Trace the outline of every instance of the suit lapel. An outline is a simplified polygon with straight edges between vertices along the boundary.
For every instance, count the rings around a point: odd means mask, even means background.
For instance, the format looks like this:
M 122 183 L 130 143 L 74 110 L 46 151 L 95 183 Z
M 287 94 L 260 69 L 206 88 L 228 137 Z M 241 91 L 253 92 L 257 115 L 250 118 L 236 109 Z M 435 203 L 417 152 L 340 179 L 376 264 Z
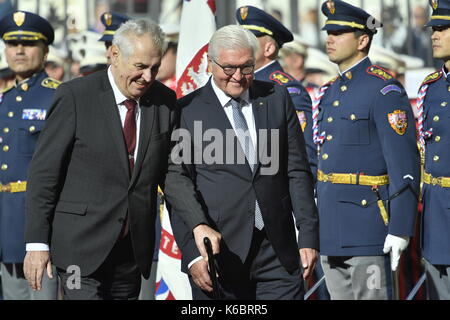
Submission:
M 254 177 L 257 172 L 261 164 L 261 155 L 265 153 L 265 149 L 267 146 L 267 138 L 268 132 L 265 134 L 260 134 L 260 130 L 263 129 L 268 130 L 268 100 L 260 95 L 256 86 L 253 85 L 250 89 L 250 99 L 252 104 L 252 108 L 255 121 L 255 126 L 257 138 L 257 150 L 258 162 L 253 174 Z
M 119 112 L 114 98 L 114 94 L 110 84 L 107 76 L 107 72 L 105 70 L 103 79 L 105 91 L 100 94 L 101 107 L 104 113 L 106 122 L 112 137 L 112 142 L 116 147 L 117 152 L 120 159 L 120 165 L 123 170 L 129 175 L 129 168 L 127 156 L 127 151 L 123 135 L 121 122 Z
M 135 164 L 130 183 L 130 187 L 134 183 L 135 179 L 139 176 L 140 168 L 141 170 L 143 160 L 145 157 L 154 123 L 155 118 L 156 108 L 151 102 L 151 93 L 152 91 L 150 87 L 148 95 L 144 95 L 140 100 L 140 125 L 139 142 L 137 156 L 135 162 Z

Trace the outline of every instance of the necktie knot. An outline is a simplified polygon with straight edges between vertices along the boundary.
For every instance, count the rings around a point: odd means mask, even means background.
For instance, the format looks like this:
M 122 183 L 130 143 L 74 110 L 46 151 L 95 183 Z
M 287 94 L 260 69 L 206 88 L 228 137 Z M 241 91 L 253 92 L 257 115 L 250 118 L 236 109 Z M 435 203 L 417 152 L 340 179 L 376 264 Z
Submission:
M 125 107 L 126 107 L 128 111 L 134 111 L 137 103 L 135 102 L 137 101 L 130 99 L 128 99 L 123 102 L 123 103 Z
M 241 100 L 242 101 L 239 97 L 237 98 L 231 98 L 230 102 L 232 106 L 232 108 L 239 108 L 241 104 Z

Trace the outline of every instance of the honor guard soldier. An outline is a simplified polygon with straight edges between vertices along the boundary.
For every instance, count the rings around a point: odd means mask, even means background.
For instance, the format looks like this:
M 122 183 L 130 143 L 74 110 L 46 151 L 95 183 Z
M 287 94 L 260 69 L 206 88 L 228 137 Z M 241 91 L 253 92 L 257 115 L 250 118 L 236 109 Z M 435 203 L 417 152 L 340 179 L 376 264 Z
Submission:
M 54 40 L 54 30 L 47 20 L 35 14 L 23 11 L 16 11 L 5 15 L 0 21 L 0 35 L 6 45 L 5 54 L 9 67 L 15 74 L 15 80 L 14 85 L 3 90 L 0 96 L 0 228 L 1 262 L 3 295 L 5 299 L 57 299 L 57 285 L 56 276 L 51 279 L 45 274 L 42 290 L 34 292 L 30 289 L 23 275 L 23 261 L 25 254 L 24 230 L 25 226 L 25 194 L 27 183 L 27 170 L 32 157 L 39 134 L 43 127 L 47 109 L 50 105 L 59 82 L 49 77 L 44 70 L 44 62 L 48 53 L 48 47 Z M 26 250 L 41 250 L 31 246 Z
M 420 88 L 417 101 L 418 116 L 419 139 L 424 158 L 424 169 L 422 194 L 423 204 L 422 237 L 421 235 L 423 255 L 425 259 L 428 293 L 429 299 L 450 300 L 450 234 L 449 230 L 450 222 L 450 207 L 445 203 L 449 200 L 450 188 L 450 153 L 447 142 L 450 137 L 450 41 L 450 0 L 430 1 L 433 11 L 427 26 L 432 28 L 433 32 L 431 37 L 434 58 L 443 60 L 444 64 L 442 68 L 426 77 Z
M 105 28 L 102 37 L 98 40 L 104 42 L 106 50 L 106 54 L 108 65 L 110 64 L 110 48 L 112 45 L 113 38 L 116 31 L 120 26 L 123 23 L 130 19 L 128 16 L 114 12 L 106 12 L 101 15 L 101 21 Z
M 313 102 L 313 136 L 318 149 L 318 174 L 317 193 L 320 222 L 320 242 L 321 260 L 326 279 L 326 283 L 332 299 L 391 299 L 391 273 L 389 269 L 389 251 L 392 270 L 396 270 L 401 253 L 408 245 L 409 237 L 413 235 L 420 181 L 420 162 L 413 115 L 405 90 L 399 82 L 383 69 L 371 63 L 367 56 L 376 27 L 382 25 L 363 10 L 338 0 L 323 2 L 322 12 L 328 18 L 322 30 L 327 31 L 326 48 L 329 59 L 339 66 L 339 75 L 320 88 L 319 92 Z
M 273 82 L 286 87 L 292 99 L 305 138 L 308 156 L 313 174 L 316 175 L 317 159 L 314 145 L 312 139 L 311 99 L 308 93 L 301 83 L 285 72 L 280 64 L 277 60 L 279 51 L 285 42 L 289 42 L 294 40 L 293 34 L 276 19 L 262 10 L 252 6 L 244 6 L 237 9 L 236 14 L 236 18 L 239 24 L 244 28 L 254 33 L 258 40 L 260 47 L 256 55 L 256 60 L 254 76 L 256 80 L 268 81 Z

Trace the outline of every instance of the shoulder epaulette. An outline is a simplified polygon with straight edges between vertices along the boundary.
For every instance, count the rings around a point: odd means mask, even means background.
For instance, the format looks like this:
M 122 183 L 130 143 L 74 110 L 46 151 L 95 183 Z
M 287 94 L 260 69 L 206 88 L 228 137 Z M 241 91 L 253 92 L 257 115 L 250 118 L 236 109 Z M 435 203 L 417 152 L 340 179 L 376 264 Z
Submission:
M 5 93 L 10 90 L 14 87 L 14 85 L 10 85 L 10 86 L 4 88 L 0 90 L 1 95 L 2 94 Z
M 336 77 L 331 78 L 328 82 L 323 85 L 322 87 L 328 86 L 335 82 L 339 77 L 340 76 L 334 76 Z
M 52 89 L 57 89 L 61 82 L 55 79 L 48 77 L 41 82 L 41 86 Z
M 441 70 L 432 73 L 426 77 L 422 83 L 422 85 L 428 84 L 436 81 L 442 77 L 443 73 Z
M 369 66 L 366 70 L 367 73 L 382 79 L 386 81 L 391 79 L 394 78 L 392 74 L 391 74 L 386 70 L 376 65 L 371 65 L 373 66 Z
M 271 73 L 269 77 L 269 79 L 275 81 L 280 84 L 282 85 L 294 80 L 292 77 L 285 73 L 280 71 L 276 71 L 272 73 Z

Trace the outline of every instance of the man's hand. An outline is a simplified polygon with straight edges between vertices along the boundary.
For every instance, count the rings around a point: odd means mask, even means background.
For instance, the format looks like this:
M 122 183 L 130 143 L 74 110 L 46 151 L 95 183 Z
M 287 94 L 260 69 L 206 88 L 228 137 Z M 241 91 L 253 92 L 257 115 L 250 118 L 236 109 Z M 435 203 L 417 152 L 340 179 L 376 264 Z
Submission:
M 208 262 L 208 259 L 206 250 L 203 239 L 207 236 L 210 240 L 212 246 L 213 254 L 217 254 L 220 252 L 220 248 L 221 234 L 216 231 L 210 227 L 204 224 L 200 224 L 193 229 L 194 239 L 195 237 L 195 242 L 200 253 L 204 260 Z
M 409 237 L 405 236 L 401 236 L 401 237 L 388 234 L 385 240 L 384 245 L 383 252 L 386 254 L 390 252 L 391 267 L 392 271 L 396 271 L 398 266 L 400 257 L 403 250 L 405 250 L 409 243 Z
M 311 276 L 315 267 L 318 256 L 318 254 L 317 250 L 309 248 L 301 248 L 303 249 L 299 249 L 299 250 L 301 261 L 302 266 L 304 271 L 303 274 L 303 279 L 306 280 Z
M 213 290 L 212 282 L 208 271 L 208 263 L 203 259 L 196 262 L 190 267 L 189 271 L 195 284 L 202 290 L 208 292 L 212 292 Z
M 24 274 L 30 286 L 34 290 L 41 290 L 42 286 L 42 279 L 45 268 L 47 272 L 49 278 L 53 278 L 52 266 L 51 264 L 49 251 L 28 251 L 25 256 L 23 268 Z

